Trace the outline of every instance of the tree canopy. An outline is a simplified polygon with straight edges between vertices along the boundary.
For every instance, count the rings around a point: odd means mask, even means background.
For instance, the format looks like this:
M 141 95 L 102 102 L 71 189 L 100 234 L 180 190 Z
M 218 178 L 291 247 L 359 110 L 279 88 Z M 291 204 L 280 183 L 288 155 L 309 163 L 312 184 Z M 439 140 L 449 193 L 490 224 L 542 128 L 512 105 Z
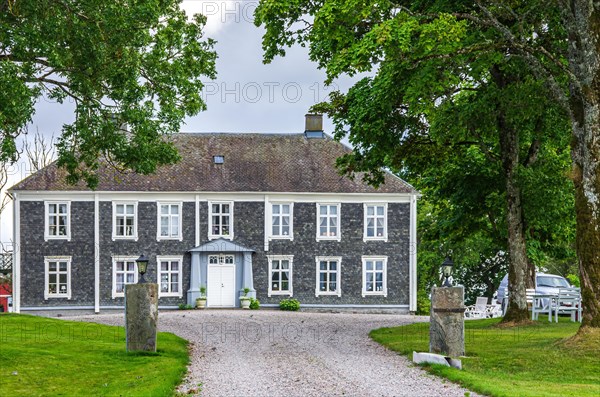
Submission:
M 256 11 L 256 24 L 265 26 L 263 45 L 265 62 L 285 53 L 285 47 L 295 43 L 309 46 L 309 57 L 326 70 L 328 82 L 343 73 L 374 72 L 375 78 L 361 80 L 346 94 L 332 95 L 328 104 L 317 107 L 338 118 L 338 133 L 344 131 L 355 148 L 354 155 L 341 160 L 340 165 L 347 172 L 373 170 L 366 178 L 376 185 L 380 180 L 379 167 L 392 165 L 422 146 L 413 143 L 433 142 L 440 146 L 469 145 L 484 156 L 497 155 L 502 166 L 506 209 L 507 230 L 513 285 L 526 278 L 527 237 L 523 200 L 527 177 L 541 176 L 530 165 L 538 162 L 543 148 L 549 156 L 571 129 L 574 173 L 570 175 L 575 185 L 577 224 L 577 248 L 584 301 L 584 326 L 600 326 L 600 184 L 598 159 L 600 154 L 600 61 L 600 30 L 598 5 L 588 1 L 516 2 L 418 2 L 382 0 L 290 0 L 284 1 L 262 0 Z M 515 292 L 520 319 L 525 317 L 524 288 L 523 284 Z M 556 140 L 550 132 L 554 127 L 563 137 Z M 545 203 L 537 199 L 530 208 Z
M 165 135 L 178 131 L 183 119 L 206 108 L 201 96 L 202 77 L 215 78 L 215 56 L 212 39 L 204 39 L 202 30 L 206 22 L 205 16 L 196 15 L 190 20 L 180 8 L 180 0 L 84 0 L 80 1 L 58 0 L 0 0 L 0 161 L 16 161 L 18 154 L 16 140 L 35 113 L 36 102 L 43 96 L 61 103 L 68 99 L 75 102 L 75 121 L 64 126 L 57 144 L 59 164 L 67 168 L 70 182 L 74 183 L 83 178 L 93 188 L 97 182 L 96 172 L 100 158 L 121 169 L 146 174 L 154 172 L 157 166 L 176 162 L 179 158 L 176 150 Z

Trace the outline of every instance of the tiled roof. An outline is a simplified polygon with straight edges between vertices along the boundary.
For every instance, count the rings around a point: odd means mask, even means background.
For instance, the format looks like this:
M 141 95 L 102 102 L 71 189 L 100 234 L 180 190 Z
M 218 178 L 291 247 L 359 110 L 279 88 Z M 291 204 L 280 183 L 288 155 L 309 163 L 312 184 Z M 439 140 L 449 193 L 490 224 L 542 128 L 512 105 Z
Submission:
M 390 174 L 385 175 L 385 183 L 376 189 L 364 183 L 359 174 L 352 180 L 339 174 L 335 166 L 336 158 L 351 150 L 328 137 L 321 139 L 308 139 L 302 134 L 286 134 L 183 133 L 172 136 L 182 158 L 178 164 L 160 167 L 154 175 L 124 174 L 108 167 L 100 170 L 100 178 L 97 191 L 178 191 L 193 192 L 197 191 L 214 192 L 308 192 L 351 193 L 411 193 L 415 191 L 409 184 Z M 52 164 L 15 185 L 11 190 L 82 191 L 89 189 L 82 182 L 77 185 L 66 184 L 66 171 Z M 224 164 L 215 164 L 212 156 L 224 156 Z

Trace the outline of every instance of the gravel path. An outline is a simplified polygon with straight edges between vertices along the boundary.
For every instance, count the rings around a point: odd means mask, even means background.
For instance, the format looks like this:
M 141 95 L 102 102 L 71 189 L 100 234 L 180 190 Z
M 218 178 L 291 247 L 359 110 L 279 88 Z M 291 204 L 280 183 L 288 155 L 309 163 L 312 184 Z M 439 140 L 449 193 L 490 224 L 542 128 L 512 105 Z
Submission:
M 174 333 L 192 342 L 192 360 L 187 377 L 180 391 L 200 390 L 200 396 L 284 396 L 288 397 L 331 396 L 464 396 L 467 390 L 429 374 L 413 365 L 406 359 L 372 341 L 368 336 L 369 330 L 389 326 L 394 326 L 428 320 L 421 317 L 396 315 L 346 314 L 299 312 L 222 310 L 160 312 L 159 330 Z M 86 316 L 68 318 L 123 326 L 123 314 Z

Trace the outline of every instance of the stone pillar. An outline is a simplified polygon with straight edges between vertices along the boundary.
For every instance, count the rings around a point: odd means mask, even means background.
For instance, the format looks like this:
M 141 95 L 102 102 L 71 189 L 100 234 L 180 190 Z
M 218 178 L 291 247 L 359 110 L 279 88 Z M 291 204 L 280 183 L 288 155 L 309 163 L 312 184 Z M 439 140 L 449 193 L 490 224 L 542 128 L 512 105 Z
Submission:
M 129 284 L 125 286 L 125 317 L 126 339 L 126 347 L 127 351 L 143 351 L 156 352 L 158 309 L 158 284 L 154 283 L 146 283 L 142 284 Z
M 464 356 L 465 352 L 464 341 L 464 290 L 461 285 L 460 287 L 433 287 L 431 301 L 430 328 L 430 352 L 447 356 L 454 357 Z

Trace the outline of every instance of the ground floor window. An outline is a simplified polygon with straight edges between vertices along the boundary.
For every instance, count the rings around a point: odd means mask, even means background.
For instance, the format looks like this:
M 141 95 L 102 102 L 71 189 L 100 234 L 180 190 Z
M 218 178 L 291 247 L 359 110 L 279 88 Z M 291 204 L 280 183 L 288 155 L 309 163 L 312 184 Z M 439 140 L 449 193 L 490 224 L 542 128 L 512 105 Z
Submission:
M 181 281 L 182 277 L 181 273 L 182 263 L 182 257 L 157 257 L 158 269 L 157 276 L 158 274 L 158 283 L 160 288 L 159 292 L 159 296 L 162 297 L 170 296 L 181 297 L 182 293 Z
M 383 256 L 364 256 L 362 259 L 363 267 L 362 265 L 363 273 L 363 285 L 362 294 L 363 296 L 370 295 L 378 295 L 387 296 L 387 257 Z
M 64 298 L 71 299 L 71 257 L 45 257 L 45 291 L 44 295 L 45 299 L 52 298 Z
M 341 287 L 340 283 L 341 275 L 341 257 L 316 257 L 316 287 L 315 294 L 316 296 L 325 295 L 334 295 L 341 296 Z
M 268 256 L 269 268 L 269 279 L 268 296 L 275 295 L 286 295 L 293 296 L 292 283 L 292 272 L 293 256 Z
M 137 257 L 128 257 L 126 258 L 121 257 L 117 258 L 113 258 L 113 292 L 112 297 L 124 297 L 125 284 L 132 284 L 137 283 L 138 279 L 137 265 L 136 262 Z

